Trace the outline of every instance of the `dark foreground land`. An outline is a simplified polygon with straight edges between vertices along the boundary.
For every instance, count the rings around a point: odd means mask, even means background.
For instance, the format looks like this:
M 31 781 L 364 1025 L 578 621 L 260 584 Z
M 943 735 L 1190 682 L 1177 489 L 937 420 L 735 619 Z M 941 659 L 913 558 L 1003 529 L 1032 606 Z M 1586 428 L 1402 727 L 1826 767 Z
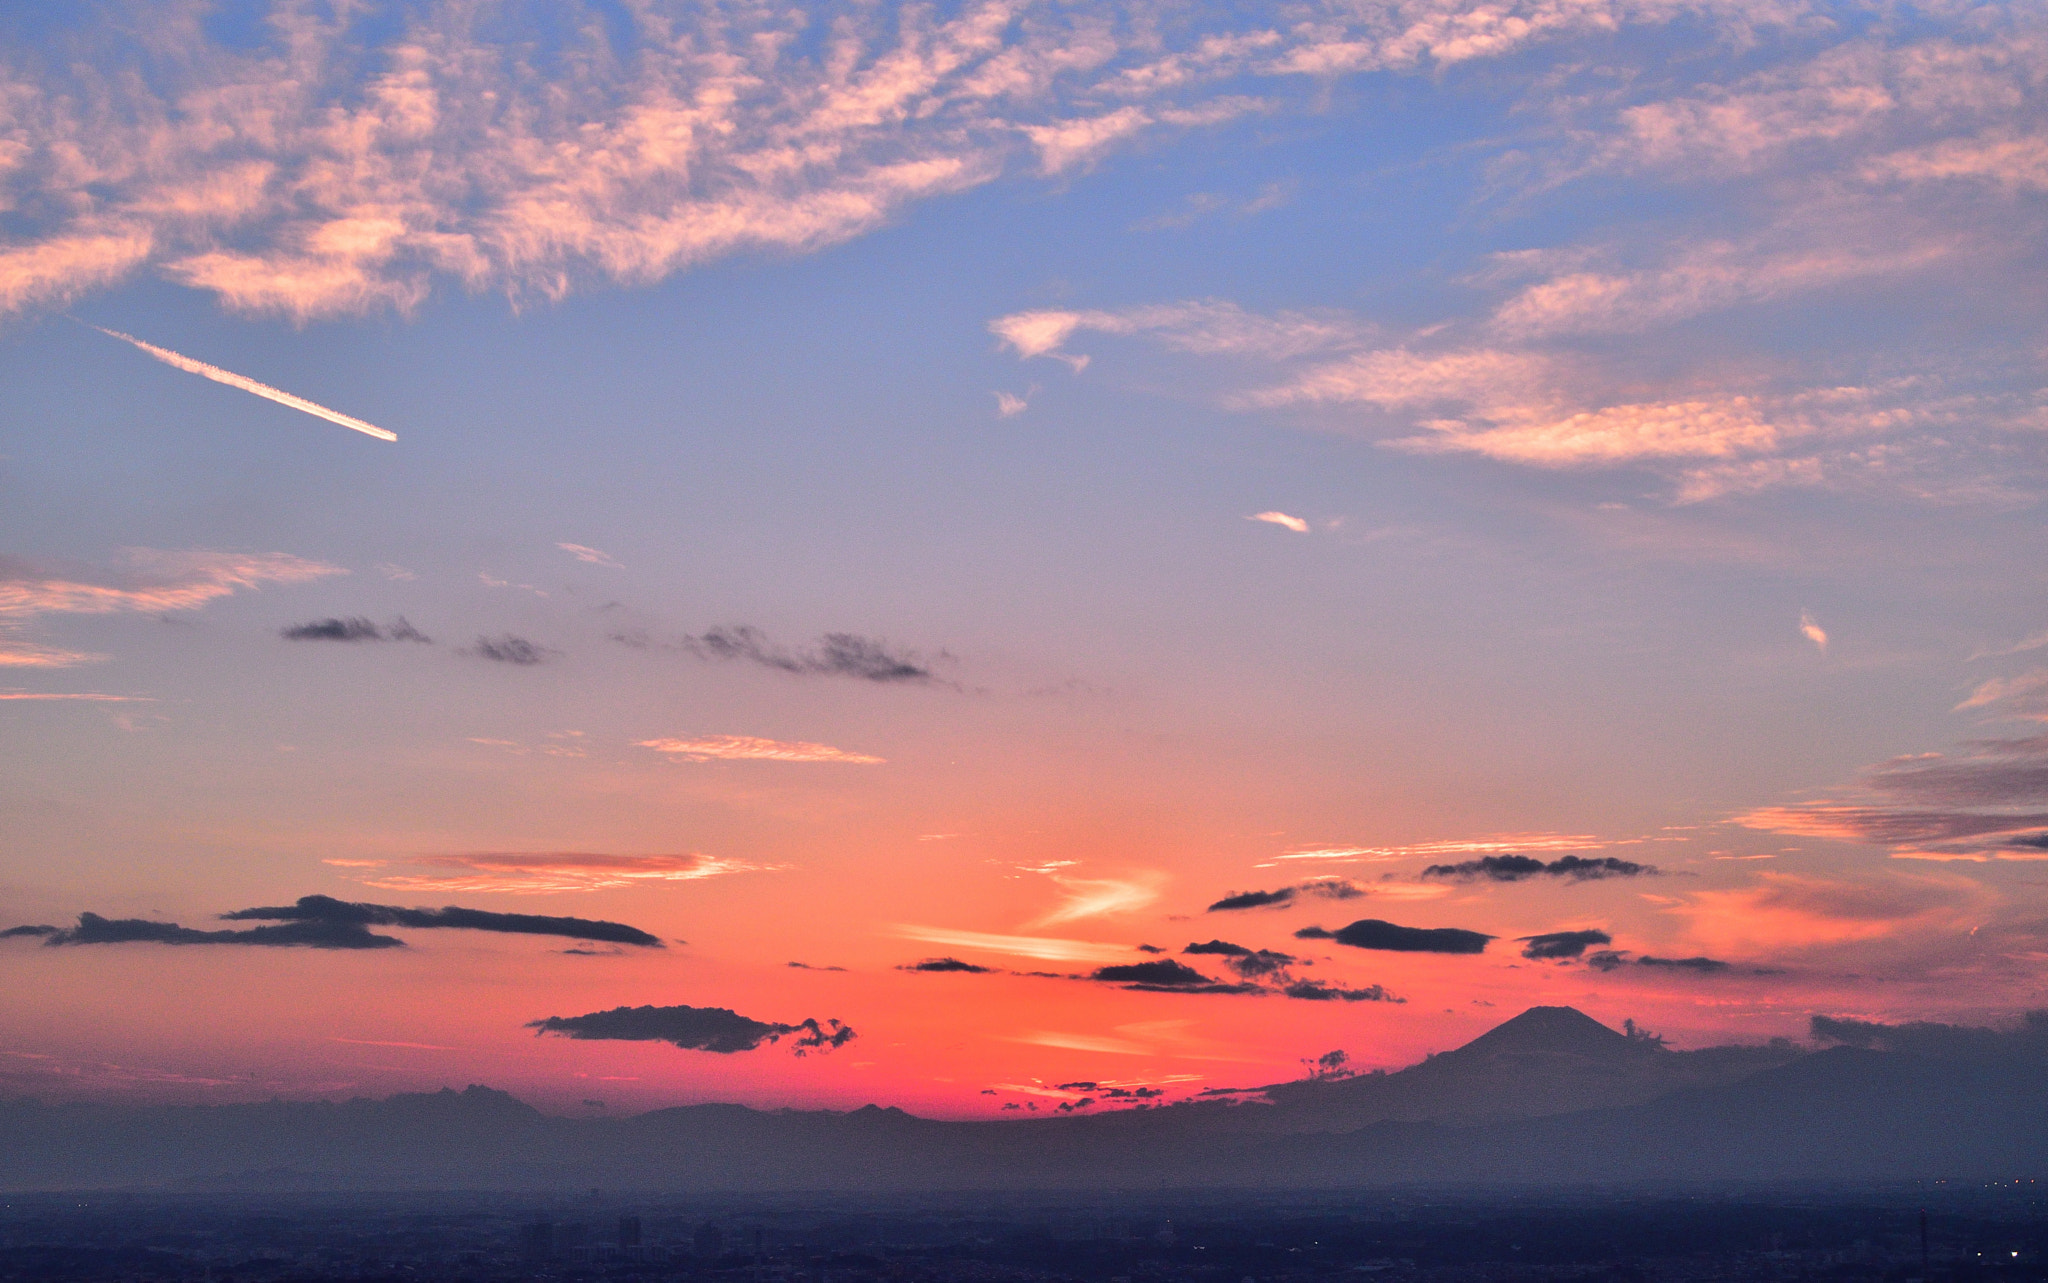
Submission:
M 721 1283 L 1378 1283 L 1382 1280 L 2048 1280 L 2048 1195 L 2032 1184 L 1926 1184 L 1793 1189 L 1552 1190 L 1539 1195 L 1418 1189 L 1355 1195 L 1202 1192 L 1189 1196 L 963 1194 L 886 1199 L 788 1195 L 689 1199 L 594 1190 L 577 1195 L 12 1195 L 0 1200 L 0 1280 L 163 1280 L 256 1283 L 327 1280 L 703 1280 Z

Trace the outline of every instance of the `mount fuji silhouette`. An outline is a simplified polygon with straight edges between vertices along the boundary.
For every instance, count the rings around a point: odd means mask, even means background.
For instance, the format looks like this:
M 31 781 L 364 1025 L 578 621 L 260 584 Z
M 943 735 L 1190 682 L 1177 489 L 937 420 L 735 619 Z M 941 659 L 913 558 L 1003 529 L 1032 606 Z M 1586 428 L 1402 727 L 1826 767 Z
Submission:
M 0 1189 L 346 1190 L 635 1188 L 660 1191 L 1348 1187 L 1410 1183 L 1573 1184 L 1612 1182 L 2014 1178 L 2048 1167 L 2048 1040 L 1998 1036 L 1917 1043 L 1911 1051 L 1840 1045 L 1815 1052 L 1790 1043 L 1680 1051 L 1612 1030 L 1569 1007 L 1535 1007 L 1464 1045 L 1402 1070 L 1269 1085 L 1225 1098 L 1105 1114 L 995 1122 L 939 1122 L 872 1105 L 846 1112 L 692 1105 L 615 1119 L 552 1118 L 502 1092 L 479 1086 L 371 1100 L 178 1107 L 0 1102 Z

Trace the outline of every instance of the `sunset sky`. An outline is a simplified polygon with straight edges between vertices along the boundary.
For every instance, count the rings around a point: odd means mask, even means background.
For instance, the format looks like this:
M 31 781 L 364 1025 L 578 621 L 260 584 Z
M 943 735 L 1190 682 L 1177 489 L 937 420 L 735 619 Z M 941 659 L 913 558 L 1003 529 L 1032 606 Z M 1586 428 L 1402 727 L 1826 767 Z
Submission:
M 2048 20 L 2039 5 L 1758 0 L 1311 0 L 1263 5 L 1124 3 L 108 3 L 0 8 L 0 927 L 50 927 L 0 938 L 0 1094 L 60 1099 L 329 1099 L 484 1083 L 569 1114 L 717 1101 L 998 1118 L 1055 1111 L 1089 1081 L 1159 1101 L 1293 1077 L 1326 1051 L 1394 1069 L 1544 1002 L 1641 1023 L 1685 1047 L 1804 1034 L 1810 1014 L 1996 1022 L 2048 1001 Z M 752 1049 L 693 1049 L 558 1021 L 635 1006 L 730 1009 Z M 437 915 L 221 917 L 305 898 L 623 924 L 635 931 Z

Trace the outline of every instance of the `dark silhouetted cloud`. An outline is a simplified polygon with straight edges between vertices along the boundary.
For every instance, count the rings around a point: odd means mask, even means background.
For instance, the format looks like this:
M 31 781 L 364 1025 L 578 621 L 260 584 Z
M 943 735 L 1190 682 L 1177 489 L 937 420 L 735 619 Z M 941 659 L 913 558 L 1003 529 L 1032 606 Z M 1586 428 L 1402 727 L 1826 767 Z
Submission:
M 1652 866 L 1610 857 L 1592 858 L 1567 855 L 1547 864 L 1536 858 L 1518 855 L 1499 855 L 1451 864 L 1432 865 L 1424 869 L 1421 876 L 1426 879 L 1476 880 L 1515 882 L 1537 877 L 1563 878 L 1575 882 L 1613 878 L 1657 875 L 1660 871 Z
M 561 653 L 550 648 L 540 646 L 524 638 L 507 633 L 495 638 L 479 636 L 473 648 L 466 652 L 477 657 L 497 662 L 525 666 L 537 665 L 546 662 Z
M 1257 950 L 1238 956 L 1226 958 L 1224 964 L 1244 979 L 1251 980 L 1273 979 L 1283 981 L 1291 979 L 1286 970 L 1299 960 L 1285 953 L 1266 950 Z
M 1236 957 L 1246 956 L 1254 952 L 1249 947 L 1217 939 L 1204 943 L 1190 943 L 1182 952 L 1187 955 L 1214 955 Z
M 24 925 L 0 930 L 0 939 L 49 936 L 58 933 L 60 928 L 49 925 Z
M 988 974 L 996 969 L 974 964 L 950 957 L 939 957 L 922 960 L 916 963 L 899 965 L 898 970 L 917 972 L 923 972 Z
M 1973 1027 L 1931 1022 L 1911 1022 L 1893 1025 L 1856 1019 L 1816 1015 L 1811 1018 L 1811 1036 L 1817 1041 L 1943 1059 L 1996 1060 L 2019 1058 L 2036 1061 L 2048 1060 L 2048 1010 L 2027 1011 L 2016 1026 L 2004 1028 Z
M 1271 907 L 1285 907 L 1303 895 L 1332 900 L 1349 900 L 1365 897 L 1369 891 L 1346 878 L 1323 877 L 1271 891 L 1251 891 L 1232 894 L 1208 906 L 1207 912 L 1229 911 Z
M 1140 952 L 1155 955 L 1164 954 L 1169 951 L 1162 947 L 1153 945 L 1146 943 L 1142 943 L 1134 947 Z
M 1702 956 L 1677 959 L 1670 959 L 1645 955 L 1637 959 L 1637 965 L 1659 968 L 1684 969 L 1702 973 L 1717 973 L 1730 970 L 1730 963 Z
M 1296 894 L 1295 888 L 1289 887 L 1271 891 L 1253 891 L 1231 894 L 1209 905 L 1206 912 L 1232 911 L 1268 907 L 1284 906 L 1292 902 Z
M 1366 889 L 1347 879 L 1331 877 L 1312 880 L 1299 884 L 1297 890 L 1304 894 L 1332 900 L 1348 900 L 1362 898 L 1370 893 Z
M 846 972 L 846 967 L 832 965 L 816 965 L 798 961 L 792 961 L 785 964 L 790 968 L 829 972 Z
M 659 1041 L 684 1049 L 726 1054 L 749 1051 L 794 1035 L 792 1051 L 801 1056 L 812 1050 L 831 1051 L 856 1037 L 854 1030 L 834 1019 L 822 1023 L 813 1017 L 791 1024 L 765 1022 L 745 1017 L 729 1009 L 680 1006 L 622 1007 L 574 1017 L 549 1017 L 526 1024 L 542 1035 L 551 1033 L 578 1040 Z
M 653 948 L 665 947 L 658 937 L 625 924 L 601 920 L 488 911 L 451 906 L 429 909 L 346 902 L 323 895 L 302 896 L 294 905 L 244 909 L 222 915 L 223 920 L 238 921 L 251 920 L 324 923 L 339 925 L 462 929 L 515 934 L 544 935 Z
M 285 627 L 279 631 L 285 640 L 302 641 L 373 642 L 378 641 L 407 641 L 430 644 L 432 640 L 401 616 L 391 624 L 382 628 L 364 617 L 328 618 Z
M 1404 1003 L 1405 999 L 1394 996 L 1378 984 L 1358 989 L 1343 988 L 1312 980 L 1300 980 L 1285 985 L 1281 991 L 1287 998 L 1316 1001 L 1336 1001 L 1353 1002 L 1368 1001 Z
M 280 630 L 280 635 L 287 640 L 304 641 L 378 641 L 384 639 L 381 630 L 369 619 L 360 617 L 330 618 L 285 627 Z
M 1388 951 L 1463 954 L 1482 953 L 1493 936 L 1458 928 L 1421 928 L 1405 927 L 1374 918 L 1354 922 L 1333 933 L 1316 926 L 1295 932 L 1296 939 L 1327 939 L 1356 948 Z
M 1604 973 L 1612 971 L 1627 964 L 1627 951 L 1604 950 L 1593 953 L 1586 958 L 1586 966 Z
M 827 633 L 808 649 L 796 650 L 773 644 L 762 630 L 747 625 L 717 626 L 699 635 L 682 637 L 678 647 L 705 660 L 744 661 L 794 675 L 840 676 L 882 683 L 924 683 L 934 680 L 934 673 L 917 652 L 892 647 L 889 643 L 852 633 Z M 620 641 L 634 644 L 630 638 L 618 637 Z
M 1602 930 L 1578 930 L 1547 933 L 1517 938 L 1526 945 L 1522 957 L 1537 960 L 1579 958 L 1589 946 L 1612 944 L 1612 937 Z
M 108 919 L 90 912 L 80 914 L 77 926 L 59 930 L 45 937 L 45 945 L 58 946 L 151 943 L 170 945 L 235 945 L 332 949 L 378 949 L 403 947 L 403 942 L 393 937 L 372 934 L 363 923 L 306 921 L 240 930 L 204 930 L 183 927 L 177 924 L 135 919 Z
M 1259 985 L 1247 984 L 1230 984 L 1217 981 L 1173 959 L 1160 959 L 1141 963 L 1112 965 L 1099 968 L 1086 978 L 1094 981 L 1119 984 L 1126 988 L 1140 991 L 1215 994 L 1242 994 L 1264 992 Z

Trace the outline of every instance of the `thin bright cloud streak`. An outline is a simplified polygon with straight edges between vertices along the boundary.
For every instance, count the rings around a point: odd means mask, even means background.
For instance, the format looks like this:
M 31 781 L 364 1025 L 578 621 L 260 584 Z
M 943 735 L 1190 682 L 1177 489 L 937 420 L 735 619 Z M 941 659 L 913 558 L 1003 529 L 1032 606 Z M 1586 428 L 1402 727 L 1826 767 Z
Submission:
M 128 334 L 97 326 L 90 326 L 99 332 L 127 343 L 170 366 L 252 394 L 381 440 L 394 442 L 398 439 L 396 434 L 368 422 L 318 404 L 256 380 L 154 345 Z
M 1267 523 L 1283 527 L 1291 531 L 1304 534 L 1311 533 L 1308 521 L 1277 510 L 1258 513 L 1246 518 L 1251 521 Z
M 1799 630 L 1801 635 L 1816 646 L 1822 653 L 1826 652 L 1829 641 L 1828 633 L 1815 621 L 1810 612 L 1801 611 Z
M 579 561 L 612 569 L 624 569 L 624 567 L 607 553 L 597 549 L 574 543 L 561 542 L 556 545 L 558 549 L 568 552 Z
M 688 739 L 658 739 L 638 741 L 637 745 L 689 761 L 728 760 L 754 760 L 796 762 L 823 762 L 853 764 L 882 764 L 887 759 L 812 742 L 775 740 L 748 736 L 720 735 Z
M 491 853 L 485 852 L 414 857 L 388 872 L 389 861 L 330 859 L 322 862 L 332 866 L 366 870 L 355 876 L 365 885 L 377 888 L 423 892 L 474 892 L 528 894 L 588 892 L 654 882 L 692 881 L 763 868 L 746 862 L 699 854 L 625 855 L 601 853 Z
M 912 925 L 896 925 L 891 932 L 901 938 L 944 947 L 975 950 L 1056 962 L 1101 963 L 1130 961 L 1133 951 L 1126 946 L 1059 938 L 997 934 Z
M 1064 1050 L 1127 1055 L 1143 1055 L 1153 1053 L 1153 1048 L 1126 1040 L 1099 1036 L 1050 1031 L 1032 1031 L 1020 1034 L 1007 1036 L 1003 1040 Z
M 154 697 L 146 697 L 84 692 L 80 693 L 48 693 L 0 692 L 0 701 L 76 701 L 99 702 L 155 702 Z

